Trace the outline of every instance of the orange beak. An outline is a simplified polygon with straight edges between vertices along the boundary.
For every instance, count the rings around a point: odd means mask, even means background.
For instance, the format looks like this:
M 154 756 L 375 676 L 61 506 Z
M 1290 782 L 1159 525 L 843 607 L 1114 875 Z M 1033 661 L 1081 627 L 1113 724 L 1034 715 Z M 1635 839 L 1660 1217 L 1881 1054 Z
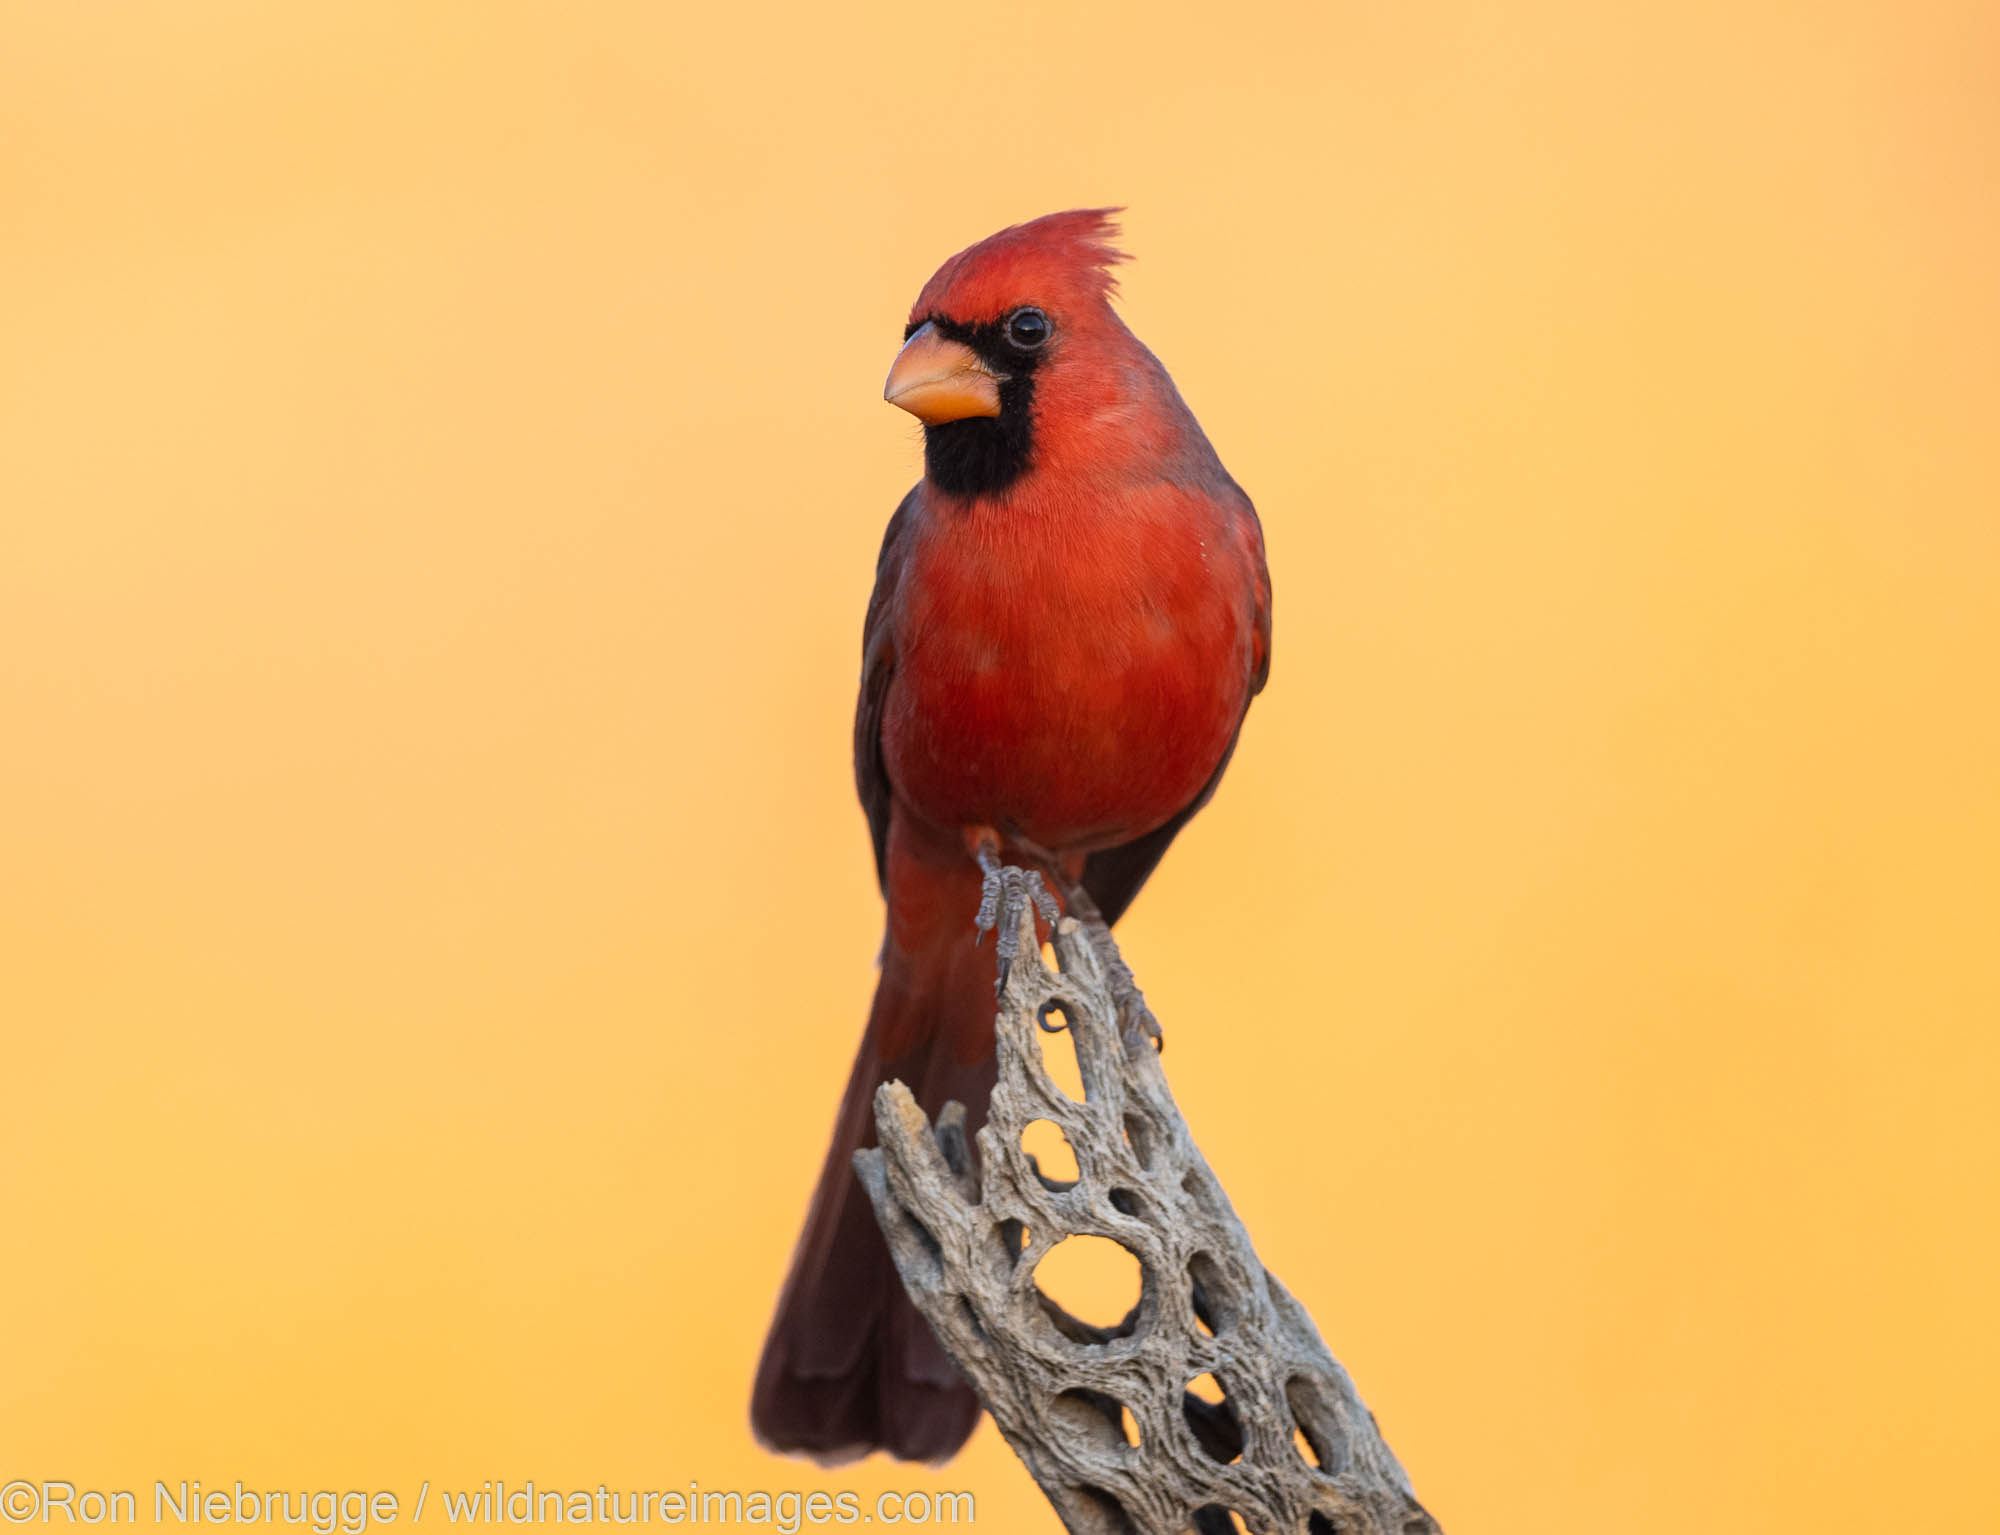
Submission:
M 999 390 L 1003 377 L 994 373 L 969 346 L 942 337 L 928 321 L 907 339 L 895 361 L 885 383 L 884 398 L 931 426 L 968 418 L 998 416 L 1001 410 Z

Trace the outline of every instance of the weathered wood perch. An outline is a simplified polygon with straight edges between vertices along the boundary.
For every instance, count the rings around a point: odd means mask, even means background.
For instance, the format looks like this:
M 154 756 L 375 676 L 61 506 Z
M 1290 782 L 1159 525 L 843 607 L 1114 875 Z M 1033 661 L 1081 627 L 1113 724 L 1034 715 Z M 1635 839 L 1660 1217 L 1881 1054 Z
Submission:
M 1104 924 L 1065 916 L 1052 934 L 1060 973 L 1045 968 L 1030 925 L 1003 991 L 996 1023 L 999 1074 L 973 1165 L 961 1104 L 947 1104 L 934 1131 L 902 1082 L 886 1082 L 875 1096 L 879 1145 L 854 1159 L 907 1290 L 1073 1535 L 1280 1535 L 1436 1535 L 1437 1530 L 1344 1370 L 1323 1345 L 1307 1312 L 1258 1261 L 1249 1236 L 1192 1140 L 1141 1022 L 1150 1018 Z M 1034 1270 L 1050 1249 L 1075 1234 L 1112 1239 L 1139 1261 L 1142 1298 L 1119 1326 L 1101 1329 L 1071 1317 L 1037 1288 Z M 1073 1101 L 1046 1073 L 1036 1030 L 1058 1009 L 1071 1030 L 1087 1101 Z M 1070 1184 L 1046 1178 L 1021 1141 L 1038 1119 L 1054 1121 L 1073 1147 L 1081 1176 Z M 1224 1389 L 1214 1404 L 1185 1388 L 1206 1373 Z

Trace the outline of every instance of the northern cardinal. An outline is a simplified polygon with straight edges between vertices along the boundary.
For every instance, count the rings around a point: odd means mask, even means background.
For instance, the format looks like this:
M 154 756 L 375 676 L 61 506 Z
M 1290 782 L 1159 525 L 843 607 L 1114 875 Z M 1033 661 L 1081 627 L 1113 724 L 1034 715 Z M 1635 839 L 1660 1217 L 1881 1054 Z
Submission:
M 1010 855 L 1086 892 L 1108 922 L 1124 912 L 1177 833 L 1213 794 L 1269 666 L 1271 597 L 1259 521 L 1157 360 L 1112 310 L 1115 208 L 1057 213 L 999 232 L 947 260 L 917 296 L 884 396 L 923 422 L 925 474 L 889 520 L 866 617 L 853 753 L 888 915 L 878 990 L 755 1379 L 752 1425 L 765 1445 L 835 1463 L 881 1448 L 904 1460 L 948 1459 L 976 1427 L 980 1405 L 903 1291 L 850 1158 L 873 1140 L 873 1093 L 883 1080 L 901 1078 L 930 1115 L 957 1098 L 977 1129 L 994 1081 L 995 947 L 976 944 L 975 915 Z

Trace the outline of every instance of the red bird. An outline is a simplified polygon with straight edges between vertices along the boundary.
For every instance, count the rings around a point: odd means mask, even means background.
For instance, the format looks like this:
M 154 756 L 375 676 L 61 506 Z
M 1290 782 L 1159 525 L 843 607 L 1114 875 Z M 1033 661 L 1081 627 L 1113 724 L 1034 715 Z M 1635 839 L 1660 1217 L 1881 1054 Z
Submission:
M 884 396 L 925 423 L 925 475 L 890 518 L 865 623 L 854 762 L 888 912 L 878 991 L 756 1377 L 751 1420 L 764 1444 L 834 1462 L 882 1449 L 907 1460 L 947 1459 L 976 1427 L 978 1402 L 903 1291 L 850 1158 L 872 1140 L 877 1084 L 900 1077 L 930 1114 L 957 1098 L 977 1129 L 993 1084 L 996 960 L 974 926 L 984 893 L 1001 893 L 999 858 L 1010 855 L 1087 892 L 1108 922 L 1124 912 L 1174 837 L 1214 792 L 1269 663 L 1271 598 L 1259 521 L 1157 360 L 1112 310 L 1113 209 L 1059 213 L 1002 231 L 947 260 L 918 295 Z

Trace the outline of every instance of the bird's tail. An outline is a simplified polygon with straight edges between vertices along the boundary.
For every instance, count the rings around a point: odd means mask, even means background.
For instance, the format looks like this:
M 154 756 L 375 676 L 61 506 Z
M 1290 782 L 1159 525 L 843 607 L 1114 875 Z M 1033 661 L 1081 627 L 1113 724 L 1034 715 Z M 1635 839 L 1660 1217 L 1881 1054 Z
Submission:
M 972 1433 L 980 1413 L 979 1402 L 902 1288 L 868 1198 L 852 1168 L 853 1151 L 875 1144 L 873 1101 L 879 1083 L 899 1077 L 933 1118 L 949 1099 L 966 1105 L 968 1134 L 983 1123 L 995 1074 L 993 1035 L 995 965 L 992 945 L 975 949 L 970 924 L 955 924 L 956 930 L 910 955 L 887 945 L 870 1019 L 840 1105 L 830 1145 L 759 1362 L 751 1409 L 753 1430 L 770 1449 L 805 1453 L 829 1465 L 881 1449 L 901 1459 L 936 1462 L 950 1457 Z

